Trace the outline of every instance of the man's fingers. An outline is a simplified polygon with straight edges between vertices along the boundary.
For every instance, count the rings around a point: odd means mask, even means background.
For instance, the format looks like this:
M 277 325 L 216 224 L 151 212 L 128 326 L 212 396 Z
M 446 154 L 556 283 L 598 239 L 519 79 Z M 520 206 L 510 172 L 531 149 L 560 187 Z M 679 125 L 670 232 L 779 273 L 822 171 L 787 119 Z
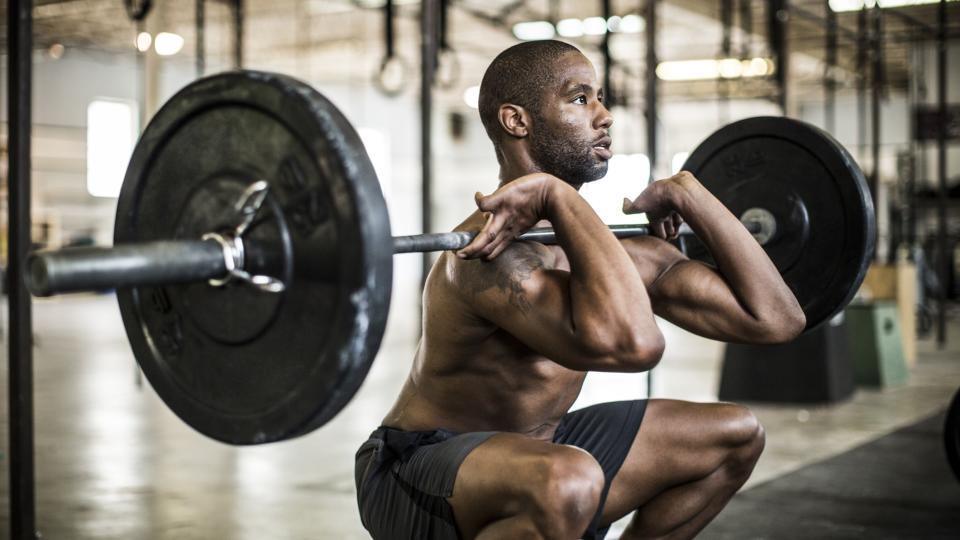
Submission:
M 645 201 L 642 201 L 642 193 L 641 196 L 632 201 L 624 196 L 622 207 L 622 212 L 627 215 L 642 213 L 646 212 L 646 208 Z
M 485 225 L 468 245 L 456 252 L 458 257 L 467 259 L 475 257 L 477 252 L 479 251 L 489 243 L 491 239 L 491 235 L 489 233 L 489 229 L 494 218 L 494 214 L 488 214 Z
M 499 194 L 495 192 L 489 195 L 485 196 L 480 192 L 475 192 L 475 201 L 479 209 L 484 212 L 494 212 L 498 205 L 500 198 Z
M 506 218 L 500 215 L 490 213 L 484 226 L 470 244 L 457 253 L 458 257 L 469 259 L 483 257 L 492 251 L 495 246 L 493 245 L 503 233 Z

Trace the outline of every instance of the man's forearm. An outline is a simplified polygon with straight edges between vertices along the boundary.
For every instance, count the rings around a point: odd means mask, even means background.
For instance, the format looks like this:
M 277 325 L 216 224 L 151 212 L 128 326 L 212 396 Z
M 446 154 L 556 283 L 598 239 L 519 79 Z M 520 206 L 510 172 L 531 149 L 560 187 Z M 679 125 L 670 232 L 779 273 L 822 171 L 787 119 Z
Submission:
M 803 316 L 795 297 L 783 280 L 779 272 L 763 249 L 737 218 L 692 175 L 682 175 L 674 183 L 672 198 L 678 212 L 708 249 L 716 262 L 719 270 L 746 311 L 757 321 L 776 322 Z
M 609 347 L 635 360 L 658 356 L 663 347 L 661 335 L 654 319 L 649 297 L 637 269 L 622 246 L 588 204 L 572 187 L 559 182 L 550 191 L 548 205 L 549 218 L 556 232 L 558 242 L 565 252 L 570 264 L 570 296 L 574 330 L 588 343 L 600 348 Z

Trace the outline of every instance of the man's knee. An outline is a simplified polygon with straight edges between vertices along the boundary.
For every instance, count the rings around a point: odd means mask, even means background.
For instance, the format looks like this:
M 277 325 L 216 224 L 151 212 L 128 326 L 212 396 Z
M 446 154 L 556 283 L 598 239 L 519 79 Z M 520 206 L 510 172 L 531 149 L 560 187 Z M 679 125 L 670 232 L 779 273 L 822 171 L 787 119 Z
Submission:
M 751 471 L 763 450 L 765 443 L 765 432 L 763 426 L 753 412 L 747 408 L 739 405 L 725 404 L 723 435 L 724 443 L 730 450 L 727 465 L 740 469 L 747 468 L 747 472 Z
M 563 450 L 539 457 L 531 468 L 536 480 L 530 484 L 531 490 L 529 494 L 533 519 L 545 537 L 569 536 L 582 533 L 589 524 L 597 510 L 604 485 L 604 474 L 598 463 L 588 453 L 572 448 L 564 448 Z

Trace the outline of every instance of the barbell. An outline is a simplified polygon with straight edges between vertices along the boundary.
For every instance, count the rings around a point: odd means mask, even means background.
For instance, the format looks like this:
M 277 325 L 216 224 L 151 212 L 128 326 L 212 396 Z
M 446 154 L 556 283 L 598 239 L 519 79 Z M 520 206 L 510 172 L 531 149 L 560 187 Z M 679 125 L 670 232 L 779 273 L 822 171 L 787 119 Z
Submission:
M 239 70 L 194 81 L 171 98 L 151 120 L 134 149 L 119 196 L 113 246 L 37 251 L 27 259 L 26 285 L 38 296 L 85 290 L 116 289 L 122 319 L 136 360 L 160 397 L 185 422 L 207 436 L 232 444 L 257 444 L 297 437 L 322 426 L 341 410 L 358 390 L 379 348 L 389 311 L 393 253 L 460 249 L 476 234 L 460 232 L 393 237 L 379 182 L 357 133 L 334 105 L 311 86 L 282 74 Z M 742 221 L 761 243 L 804 309 L 809 330 L 833 316 L 847 304 L 862 281 L 876 242 L 873 208 L 862 172 L 842 146 L 816 127 L 787 118 L 761 117 L 738 121 L 718 130 L 694 150 L 684 165 Z M 687 236 L 687 255 L 710 263 L 710 253 L 692 236 Z M 617 237 L 650 234 L 645 225 L 610 226 Z M 520 238 L 545 243 L 556 241 L 551 230 L 533 229 Z

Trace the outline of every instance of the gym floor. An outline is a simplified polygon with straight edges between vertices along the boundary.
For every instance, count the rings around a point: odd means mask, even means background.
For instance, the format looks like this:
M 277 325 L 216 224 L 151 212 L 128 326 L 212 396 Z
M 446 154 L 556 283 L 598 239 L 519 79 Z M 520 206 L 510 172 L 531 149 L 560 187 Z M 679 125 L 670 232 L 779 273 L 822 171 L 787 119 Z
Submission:
M 38 528 L 47 539 L 207 539 L 368 538 L 356 514 L 352 454 L 389 408 L 405 377 L 416 342 L 408 322 L 393 316 L 384 344 L 368 378 L 354 400 L 330 424 L 300 439 L 259 447 L 230 447 L 202 437 L 175 417 L 137 375 L 113 296 L 78 295 L 37 301 L 34 306 L 36 344 L 35 361 L 36 455 Z M 953 317 L 948 350 L 937 350 L 932 341 L 919 342 L 919 359 L 906 386 L 883 390 L 858 389 L 853 398 L 835 406 L 809 407 L 760 405 L 753 408 L 767 429 L 767 448 L 746 489 L 873 440 L 943 410 L 960 383 L 960 323 Z M 655 396 L 694 400 L 716 400 L 722 345 L 666 326 L 668 350 L 654 377 Z M 634 392 L 638 378 L 608 378 L 588 386 L 586 393 Z M 8 522 L 7 477 L 0 484 L 0 523 Z M 6 407 L 2 412 L 3 450 L 0 460 L 6 462 Z M 7 369 L 0 369 L 3 387 Z M 617 525 L 607 538 L 616 538 Z M 0 535 L 10 534 L 4 524 Z

